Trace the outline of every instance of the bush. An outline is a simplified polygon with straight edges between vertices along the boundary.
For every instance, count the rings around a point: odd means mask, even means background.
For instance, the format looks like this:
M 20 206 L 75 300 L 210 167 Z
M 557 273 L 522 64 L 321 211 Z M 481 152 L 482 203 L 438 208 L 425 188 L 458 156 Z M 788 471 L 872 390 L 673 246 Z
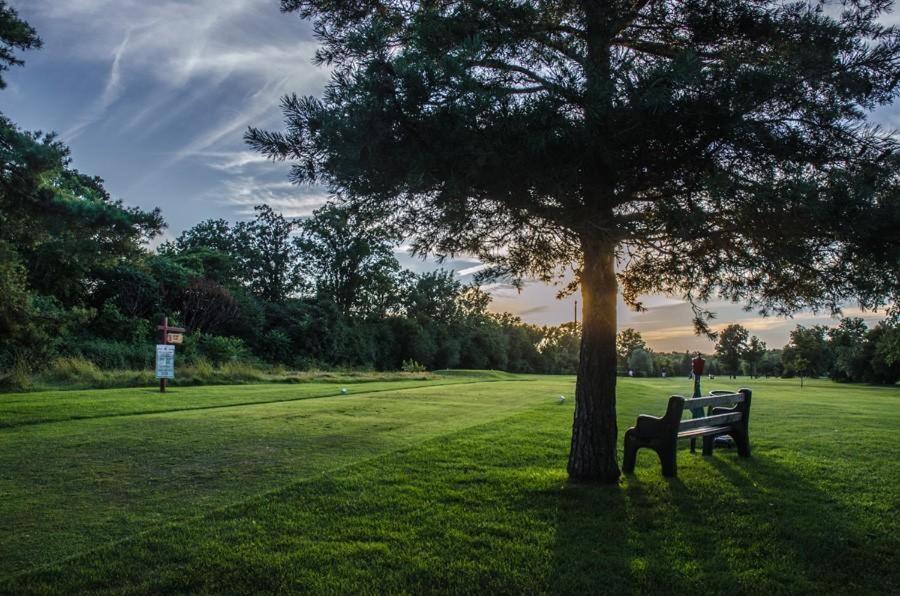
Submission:
M 13 392 L 29 390 L 32 386 L 31 373 L 30 368 L 24 358 L 16 358 L 9 369 L 0 375 L 0 390 Z
M 84 358 L 75 356 L 77 357 L 63 357 L 55 359 L 47 371 L 42 374 L 42 378 L 50 382 L 71 384 L 78 383 L 94 384 L 102 377 L 102 373 L 95 363 Z
M 227 363 L 231 363 L 245 359 L 249 356 L 249 351 L 243 341 L 238 338 L 207 335 L 203 335 L 198 338 L 198 352 L 215 365 L 220 366 Z
M 291 339 L 286 334 L 279 330 L 271 330 L 263 336 L 261 344 L 257 352 L 267 361 L 274 364 L 279 363 L 288 363 L 292 356 L 292 350 Z
M 404 360 L 401 368 L 403 372 L 414 373 L 422 372 L 426 372 L 426 367 L 420 363 L 413 359 Z
M 142 369 L 153 367 L 155 355 L 153 344 L 135 343 L 93 338 L 76 343 L 72 350 L 72 356 L 79 357 L 88 360 L 103 370 Z

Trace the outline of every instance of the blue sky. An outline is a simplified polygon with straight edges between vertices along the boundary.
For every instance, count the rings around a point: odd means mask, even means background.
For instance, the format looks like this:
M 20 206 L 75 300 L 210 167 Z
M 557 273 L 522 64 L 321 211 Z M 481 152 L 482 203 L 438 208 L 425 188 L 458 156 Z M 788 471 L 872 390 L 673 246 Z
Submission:
M 248 125 L 280 128 L 279 98 L 287 92 L 317 95 L 329 76 L 310 62 L 316 47 L 309 24 L 292 15 L 280 14 L 277 0 L 13 0 L 9 2 L 40 32 L 45 48 L 25 54 L 26 66 L 7 73 L 8 88 L 0 94 L 0 110 L 25 128 L 57 132 L 72 148 L 75 168 L 104 178 L 111 193 L 131 205 L 162 208 L 172 236 L 206 218 L 221 217 L 231 220 L 246 217 L 254 205 L 265 202 L 289 216 L 306 216 L 327 198 L 321 190 L 294 186 L 286 180 L 287 165 L 266 162 L 243 145 L 242 134 Z M 659 349 L 711 349 L 712 343 L 691 334 L 689 308 L 678 300 L 650 296 L 648 313 L 630 313 L 620 304 L 620 326 L 635 326 Z M 521 294 L 503 286 L 491 286 L 495 309 L 512 312 L 533 323 L 556 323 L 571 320 L 574 298 L 556 301 L 556 288 L 532 283 Z M 802 312 L 795 320 L 761 319 L 730 304 L 714 304 L 721 324 L 741 321 L 771 345 L 781 347 L 795 324 L 834 323 L 831 319 Z M 880 110 L 875 118 L 890 129 L 900 129 L 900 112 L 896 105 Z M 462 259 L 444 265 L 459 271 L 464 282 L 479 263 Z M 434 265 L 409 258 L 401 248 L 397 254 L 404 266 L 420 270 Z

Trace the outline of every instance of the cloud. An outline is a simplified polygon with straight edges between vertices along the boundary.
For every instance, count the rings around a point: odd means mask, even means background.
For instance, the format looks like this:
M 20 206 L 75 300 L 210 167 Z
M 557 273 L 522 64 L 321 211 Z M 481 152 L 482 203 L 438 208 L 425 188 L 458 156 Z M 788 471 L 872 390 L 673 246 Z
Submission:
M 527 308 L 520 310 L 514 314 L 521 316 L 542 313 L 548 310 L 548 305 L 539 305 L 533 307 Z
M 102 93 L 81 116 L 72 127 L 63 133 L 62 137 L 69 141 L 76 138 L 90 125 L 101 119 L 107 110 L 119 97 L 122 90 L 121 61 L 130 40 L 132 29 L 128 29 L 122 41 L 113 53 L 106 85 Z
M 269 159 L 260 153 L 255 151 L 246 150 L 244 151 L 216 151 L 199 152 L 194 155 L 203 158 L 207 158 L 206 162 L 208 166 L 220 171 L 229 172 L 241 172 L 245 170 L 250 166 L 273 163 Z
M 326 190 L 320 188 L 299 186 L 284 180 L 263 182 L 253 177 L 238 177 L 225 181 L 220 195 L 208 197 L 237 207 L 240 215 L 251 215 L 255 206 L 262 204 L 268 205 L 286 217 L 301 217 L 310 215 L 330 198 Z
M 490 266 L 485 264 L 479 264 L 474 266 L 473 266 L 459 270 L 456 272 L 460 277 L 477 273 L 485 270 Z
M 191 94 L 191 104 L 209 97 L 224 80 L 234 79 L 234 87 L 242 86 L 249 91 L 242 102 L 228 99 L 234 115 L 225 121 L 214 121 L 186 147 L 190 149 L 208 147 L 248 125 L 277 113 L 279 96 L 288 91 L 317 94 L 328 78 L 328 70 L 311 66 L 311 59 L 317 46 L 308 23 L 280 14 L 276 0 L 165 0 L 150 2 L 139 0 L 34 0 L 27 8 L 41 19 L 42 35 L 50 46 L 65 46 L 70 58 L 92 63 L 110 63 L 106 85 L 97 91 L 97 99 L 65 134 L 71 139 L 98 121 L 120 96 L 126 84 L 135 82 L 151 90 L 155 100 L 129 102 L 128 127 L 151 121 L 151 129 L 175 112 L 184 110 L 185 90 Z

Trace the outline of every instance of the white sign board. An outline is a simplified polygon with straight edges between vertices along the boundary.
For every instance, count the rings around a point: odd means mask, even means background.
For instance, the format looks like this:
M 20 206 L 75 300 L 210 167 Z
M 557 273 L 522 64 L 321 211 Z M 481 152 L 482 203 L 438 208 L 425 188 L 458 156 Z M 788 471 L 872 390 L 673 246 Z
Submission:
M 156 379 L 174 379 L 174 373 L 175 345 L 156 345 Z

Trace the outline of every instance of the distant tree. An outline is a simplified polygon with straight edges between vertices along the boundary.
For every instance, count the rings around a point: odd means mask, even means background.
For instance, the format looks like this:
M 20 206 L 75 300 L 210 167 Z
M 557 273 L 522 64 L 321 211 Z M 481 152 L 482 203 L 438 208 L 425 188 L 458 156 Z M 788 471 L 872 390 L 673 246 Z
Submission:
M 312 20 L 322 46 L 316 59 L 333 73 L 322 99 L 285 96 L 286 133 L 249 130 L 249 143 L 273 158 L 292 160 L 294 181 L 326 184 L 349 203 L 374 207 L 411 237 L 416 253 L 473 254 L 495 267 L 492 273 L 551 280 L 574 267 L 585 313 L 568 472 L 572 478 L 615 483 L 619 477 L 615 403 L 617 279 L 629 304 L 640 307 L 639 295 L 660 292 L 682 296 L 696 306 L 698 330 L 708 329 L 700 302 L 717 294 L 780 314 L 806 307 L 836 308 L 850 296 L 871 307 L 894 297 L 899 263 L 896 138 L 867 124 L 869 109 L 892 102 L 897 90 L 897 32 L 877 21 L 889 2 L 848 2 L 841 11 L 824 12 L 819 4 L 765 1 L 675 2 L 545 2 L 536 0 L 459 2 L 282 0 L 282 9 Z
M 348 209 L 330 204 L 321 208 L 300 225 L 300 234 L 295 241 L 302 271 L 309 276 L 318 293 L 333 300 L 345 315 L 350 315 L 383 317 L 389 310 L 397 305 L 400 266 L 394 254 L 391 235 L 383 228 Z
M 538 344 L 538 349 L 543 358 L 546 372 L 552 374 L 570 374 L 576 371 L 578 367 L 580 344 L 580 329 L 572 323 L 562 325 L 544 328 L 544 336 Z
M 464 290 L 464 286 L 455 278 L 455 274 L 451 271 L 445 270 L 435 270 L 416 275 L 409 273 L 405 276 L 402 285 L 401 303 L 405 313 L 409 316 L 418 319 L 425 319 L 446 324 L 459 320 L 464 314 L 460 297 Z
M 827 331 L 826 327 L 817 325 L 812 327 L 797 326 L 790 334 L 790 343 L 783 349 L 782 358 L 786 373 L 802 376 L 820 376 L 829 370 L 831 362 L 831 353 L 825 335 Z
M 225 254 L 233 254 L 236 250 L 235 239 L 230 225 L 225 219 L 210 219 L 201 222 L 181 233 L 175 241 L 175 247 L 181 252 L 200 249 L 212 249 Z
M 277 303 L 282 302 L 302 287 L 302 279 L 298 266 L 298 253 L 292 239 L 292 234 L 297 226 L 296 222 L 287 219 L 267 205 L 261 205 L 254 208 L 256 216 L 253 220 L 237 223 L 232 232 L 235 253 L 240 276 L 248 288 L 257 296 L 265 301 Z
M 758 368 L 759 372 L 767 377 L 772 376 L 780 377 L 783 373 L 782 356 L 781 350 L 768 350 L 762 358 Z
M 870 382 L 891 385 L 900 381 L 900 329 L 895 321 L 889 320 L 880 323 L 867 333 L 863 356 L 869 365 L 865 380 Z
M 792 367 L 795 373 L 799 376 L 801 390 L 804 385 L 804 378 L 814 376 L 816 372 L 813 364 L 802 355 L 797 355 L 792 362 Z
M 652 376 L 654 372 L 652 356 L 648 351 L 642 348 L 637 348 L 631 351 L 628 360 L 628 369 L 633 370 L 636 375 L 644 377 Z
M 646 349 L 647 346 L 640 333 L 632 328 L 626 328 L 616 334 L 616 346 L 617 356 L 620 366 L 626 367 L 630 356 L 633 351 L 637 349 Z
M 863 378 L 869 365 L 863 357 L 864 353 L 864 346 L 868 329 L 863 319 L 859 318 L 843 318 L 838 326 L 827 330 L 828 346 L 834 357 L 834 362 L 830 372 L 833 379 L 838 380 L 857 381 Z
M 719 332 L 715 350 L 716 355 L 727 373 L 732 377 L 736 376 L 740 366 L 740 362 L 746 351 L 749 334 L 746 328 L 738 324 L 730 324 Z
M 15 50 L 26 50 L 40 48 L 42 43 L 35 30 L 26 22 L 19 17 L 17 12 L 4 0 L 0 0 L 0 72 L 6 71 L 12 66 L 18 66 L 25 63 L 16 55 Z M 6 88 L 6 81 L 0 75 L 0 89 Z
M 212 280 L 202 278 L 192 281 L 182 292 L 182 301 L 180 306 L 181 320 L 190 331 L 196 333 L 203 332 L 217 334 L 224 323 L 237 315 L 239 308 L 238 304 L 227 288 Z
M 752 336 L 747 344 L 742 356 L 748 366 L 751 377 L 756 378 L 759 364 L 765 355 L 767 348 L 766 343 L 756 336 Z
M 690 354 L 686 352 L 682 355 L 680 365 L 680 369 L 679 374 L 688 375 L 692 372 L 692 358 Z

